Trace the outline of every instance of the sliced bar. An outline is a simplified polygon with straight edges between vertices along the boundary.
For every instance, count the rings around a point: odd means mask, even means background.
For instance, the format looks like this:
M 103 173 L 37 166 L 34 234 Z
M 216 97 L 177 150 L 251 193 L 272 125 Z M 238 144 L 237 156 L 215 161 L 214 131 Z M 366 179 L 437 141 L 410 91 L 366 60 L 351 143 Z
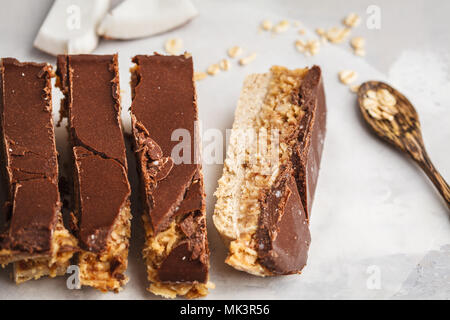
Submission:
M 117 54 L 115 55 L 70 55 L 58 56 L 58 83 L 65 96 L 62 106 L 62 114 L 68 118 L 68 126 L 73 156 L 73 211 L 73 224 L 82 250 L 78 258 L 81 285 L 91 286 L 102 291 L 119 291 L 128 280 L 125 274 L 127 268 L 131 213 L 129 200 L 130 188 L 127 176 L 127 163 L 120 114 L 121 110 Z
M 12 58 L 3 58 L 0 64 L 0 102 L 2 146 L 1 151 L 3 183 L 7 201 L 6 206 L 7 222 L 6 229 L 0 235 L 0 264 L 4 265 L 14 262 L 14 279 L 18 283 L 48 275 L 52 277 L 64 274 L 77 247 L 76 239 L 68 233 L 62 222 L 60 197 L 58 189 L 58 165 L 52 114 L 51 79 L 53 71 L 50 65 L 33 63 L 22 63 Z
M 164 56 L 156 54 L 152 56 L 138 55 L 132 59 L 136 65 L 132 70 L 132 100 L 131 113 L 135 148 L 140 174 L 144 210 L 143 219 L 146 232 L 146 241 L 143 253 L 147 266 L 148 278 L 151 283 L 149 291 L 155 294 L 172 298 L 178 295 L 194 298 L 206 295 L 212 284 L 208 283 L 209 253 L 206 228 L 205 199 L 202 170 L 199 158 L 199 141 L 195 124 L 198 119 L 195 88 L 193 80 L 193 63 L 191 57 L 179 56 Z M 181 142 L 172 140 L 172 135 L 178 133 L 183 137 Z M 180 143 L 184 145 L 185 149 L 176 151 Z
M 291 70 L 282 67 L 274 66 L 269 73 L 251 75 L 246 78 L 237 108 L 222 176 L 215 194 L 217 201 L 213 218 L 216 227 L 230 250 L 225 262 L 239 270 L 260 276 L 300 273 L 306 263 L 310 241 L 309 222 L 311 207 L 317 182 L 325 132 L 326 112 L 325 98 L 320 68 L 316 66 L 310 68 Z

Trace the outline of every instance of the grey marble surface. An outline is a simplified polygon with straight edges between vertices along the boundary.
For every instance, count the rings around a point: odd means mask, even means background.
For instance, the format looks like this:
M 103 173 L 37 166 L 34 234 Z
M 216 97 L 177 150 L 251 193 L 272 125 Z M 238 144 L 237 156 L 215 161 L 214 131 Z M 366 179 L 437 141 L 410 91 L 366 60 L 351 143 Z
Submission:
M 127 72 L 131 55 L 162 49 L 165 39 L 171 36 L 181 36 L 196 59 L 197 68 L 202 69 L 224 56 L 225 48 L 238 43 L 258 52 L 259 58 L 244 70 L 234 64 L 231 72 L 198 84 L 200 116 L 206 127 L 229 128 L 244 75 L 251 72 L 264 72 L 273 64 L 283 64 L 292 67 L 318 63 L 324 68 L 329 112 L 329 129 L 311 226 L 313 239 L 308 267 L 300 278 L 260 279 L 239 273 L 223 264 L 224 248 L 209 219 L 208 228 L 212 254 L 212 280 L 218 285 L 209 298 L 270 299 L 347 298 L 406 299 L 450 299 L 449 226 L 448 213 L 432 186 L 413 164 L 369 134 L 354 111 L 355 99 L 337 80 L 337 71 L 343 68 L 356 69 L 360 74 L 360 80 L 377 79 L 389 81 L 403 90 L 417 106 L 421 119 L 428 151 L 444 177 L 450 178 L 450 149 L 445 147 L 450 139 L 450 57 L 450 34 L 448 24 L 449 1 L 402 0 L 390 1 L 335 0 L 307 1 L 195 1 L 201 15 L 186 27 L 168 34 L 136 41 L 101 41 L 95 53 L 120 52 L 121 85 L 124 90 L 123 113 L 125 128 L 129 131 L 129 117 L 126 111 L 130 103 Z M 293 41 L 297 36 L 294 32 L 275 38 L 256 32 L 259 23 L 266 18 L 276 22 L 283 18 L 301 21 L 308 30 L 338 25 L 348 12 L 358 12 L 364 20 L 355 33 L 367 38 L 367 56 L 363 59 L 353 57 L 348 44 L 326 46 L 317 57 L 305 58 L 293 49 Z M 123 293 L 102 295 L 90 289 L 72 292 L 64 288 L 65 279 L 44 280 L 15 287 L 8 278 L 7 270 L 0 270 L 0 298 L 118 299 L 125 298 L 140 299 L 155 298 L 145 292 L 145 273 L 139 252 L 143 240 L 139 219 L 134 219 L 129 273 L 132 279 Z M 54 64 L 54 58 L 33 48 L 32 42 L 51 4 L 50 0 L 3 0 L 0 12 L 0 57 L 12 56 L 22 60 L 47 61 Z M 212 213 L 214 202 L 213 194 L 221 169 L 221 165 L 205 165 L 208 200 L 208 218 Z M 373 31 L 365 27 L 366 10 L 369 5 L 377 5 L 381 11 L 381 28 Z M 57 131 L 59 145 L 65 138 L 64 128 Z
M 379 0 L 375 1 L 367 0 L 346 0 L 345 2 L 332 0 L 304 1 L 295 1 L 295 11 L 291 10 L 293 1 L 287 0 L 270 1 L 265 0 L 251 1 L 256 7 L 266 7 L 267 11 L 280 15 L 301 17 L 300 21 L 309 26 L 333 26 L 350 12 L 358 12 L 364 18 L 364 14 L 370 5 L 378 5 L 381 10 L 381 30 L 370 30 L 362 27 L 359 32 L 362 36 L 370 38 L 370 47 L 366 59 L 372 65 L 384 73 L 388 71 L 390 66 L 403 50 L 409 49 L 426 48 L 433 50 L 450 50 L 450 34 L 448 26 L 448 12 L 450 12 L 450 2 L 445 0 Z M 0 28 L 2 44 L 0 46 L 2 56 L 33 56 L 37 59 L 49 59 L 48 55 L 35 49 L 31 45 L 39 27 L 52 4 L 52 0 L 18 0 L 12 1 L 2 0 L 3 4 L 0 13 Z M 220 1 L 214 1 L 217 11 L 208 13 L 214 15 L 220 14 Z M 235 6 L 238 13 L 240 1 L 235 0 L 228 1 Z M 202 1 L 194 1 L 201 9 Z M 116 0 L 112 2 L 117 4 L 120 0 Z
M 411 272 L 399 291 L 392 297 L 395 299 L 450 299 L 450 274 L 449 270 L 450 260 L 450 244 L 442 247 L 439 251 L 430 251 L 417 265 L 415 269 Z

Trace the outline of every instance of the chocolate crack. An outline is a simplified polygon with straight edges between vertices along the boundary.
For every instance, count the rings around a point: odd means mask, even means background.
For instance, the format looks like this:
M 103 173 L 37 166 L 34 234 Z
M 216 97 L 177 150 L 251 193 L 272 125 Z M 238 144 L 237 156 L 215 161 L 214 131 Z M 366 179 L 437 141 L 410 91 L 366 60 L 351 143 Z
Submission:
M 164 258 L 162 262 L 156 261 L 149 262 L 153 269 L 153 263 L 157 264 L 157 277 L 151 275 L 153 281 L 173 283 L 182 282 L 208 282 L 209 252 L 206 235 L 205 200 L 201 167 L 194 158 L 198 153 L 199 145 L 195 138 L 196 129 L 194 123 L 198 119 L 197 112 L 192 60 L 183 56 L 162 56 L 157 54 L 153 56 L 137 56 L 132 59 L 136 66 L 132 71 L 132 98 L 131 113 L 135 150 L 141 182 L 142 198 L 144 202 L 144 212 L 150 219 L 153 240 L 157 239 L 159 233 L 166 230 L 175 221 L 175 230 L 176 244 Z M 189 146 L 189 150 L 183 149 L 183 160 L 188 157 L 190 161 L 178 163 L 172 159 L 172 153 L 178 142 L 171 139 L 173 131 L 179 129 L 188 130 L 190 141 L 182 141 Z M 153 248 L 144 249 L 152 252 Z
M 7 222 L 6 230 L 0 237 L 0 248 L 7 249 L 23 253 L 49 255 L 51 248 L 51 242 L 60 206 L 59 195 L 57 183 L 58 175 L 57 160 L 52 115 L 51 85 L 52 67 L 46 64 L 23 63 L 11 58 L 3 58 L 0 64 L 0 108 L 2 124 L 1 132 L 2 140 L 2 162 L 4 172 L 3 176 L 6 196 Z
M 141 176 L 146 195 L 146 207 L 150 210 L 154 209 L 159 210 L 155 203 L 155 197 L 154 192 L 159 193 L 158 184 L 163 182 L 170 174 L 175 166 L 171 156 L 164 156 L 162 149 L 155 141 L 148 136 L 148 132 L 142 124 L 133 117 L 133 131 L 135 138 L 135 151 L 139 160 Z M 158 232 L 167 228 L 173 218 L 177 215 L 186 211 L 179 211 L 180 205 L 185 198 L 192 183 L 195 173 L 191 173 L 190 183 L 183 186 L 178 195 L 175 193 L 169 207 L 166 206 L 165 212 L 159 211 L 153 214 L 152 223 L 154 230 Z M 171 187 L 168 185 L 163 185 L 163 188 Z
M 120 116 L 120 92 L 117 54 L 113 55 L 69 55 L 58 56 L 58 84 L 65 96 L 60 117 L 60 122 L 64 117 L 68 119 L 68 126 L 73 154 L 74 170 L 74 224 L 83 249 L 98 253 L 106 249 L 107 243 L 116 220 L 123 207 L 127 205 L 130 192 L 130 187 L 127 176 L 127 165 L 124 140 Z
M 115 161 L 120 165 L 126 169 L 126 162 L 124 163 L 120 159 L 108 156 L 106 153 L 96 150 L 90 146 L 84 143 L 77 137 L 75 131 L 72 136 L 74 146 L 79 146 L 84 148 L 88 150 L 94 154 L 102 158 L 107 160 L 111 160 Z

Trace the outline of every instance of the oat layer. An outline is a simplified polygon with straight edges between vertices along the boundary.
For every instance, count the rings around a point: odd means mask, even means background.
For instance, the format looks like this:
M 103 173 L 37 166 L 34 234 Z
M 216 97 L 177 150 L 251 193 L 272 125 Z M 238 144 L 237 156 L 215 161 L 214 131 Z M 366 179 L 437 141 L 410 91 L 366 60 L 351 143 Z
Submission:
M 291 158 L 294 146 L 297 141 L 291 138 L 299 128 L 304 112 L 294 98 L 308 69 L 289 70 L 282 67 L 273 67 L 270 73 L 251 75 L 246 78 L 236 111 L 229 147 L 222 177 L 219 181 L 219 185 L 215 194 L 217 201 L 213 218 L 216 227 L 230 248 L 226 263 L 237 269 L 256 275 L 264 276 L 273 274 L 261 265 L 258 260 L 255 235 L 258 227 L 258 221 L 260 213 L 260 196 L 262 191 L 271 187 L 278 175 L 282 164 Z

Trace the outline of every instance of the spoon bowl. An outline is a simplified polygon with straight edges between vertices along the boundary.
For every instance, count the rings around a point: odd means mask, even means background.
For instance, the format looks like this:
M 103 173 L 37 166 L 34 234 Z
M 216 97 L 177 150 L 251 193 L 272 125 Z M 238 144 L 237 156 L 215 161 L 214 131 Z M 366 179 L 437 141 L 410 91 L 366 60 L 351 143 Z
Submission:
M 358 91 L 358 100 L 359 108 L 365 121 L 374 132 L 381 138 L 407 154 L 420 166 L 436 187 L 444 199 L 448 208 L 450 209 L 450 189 L 448 184 L 435 168 L 426 152 L 421 132 L 421 128 L 418 115 L 415 109 L 409 100 L 401 93 L 387 84 L 379 81 L 369 81 L 362 84 Z

